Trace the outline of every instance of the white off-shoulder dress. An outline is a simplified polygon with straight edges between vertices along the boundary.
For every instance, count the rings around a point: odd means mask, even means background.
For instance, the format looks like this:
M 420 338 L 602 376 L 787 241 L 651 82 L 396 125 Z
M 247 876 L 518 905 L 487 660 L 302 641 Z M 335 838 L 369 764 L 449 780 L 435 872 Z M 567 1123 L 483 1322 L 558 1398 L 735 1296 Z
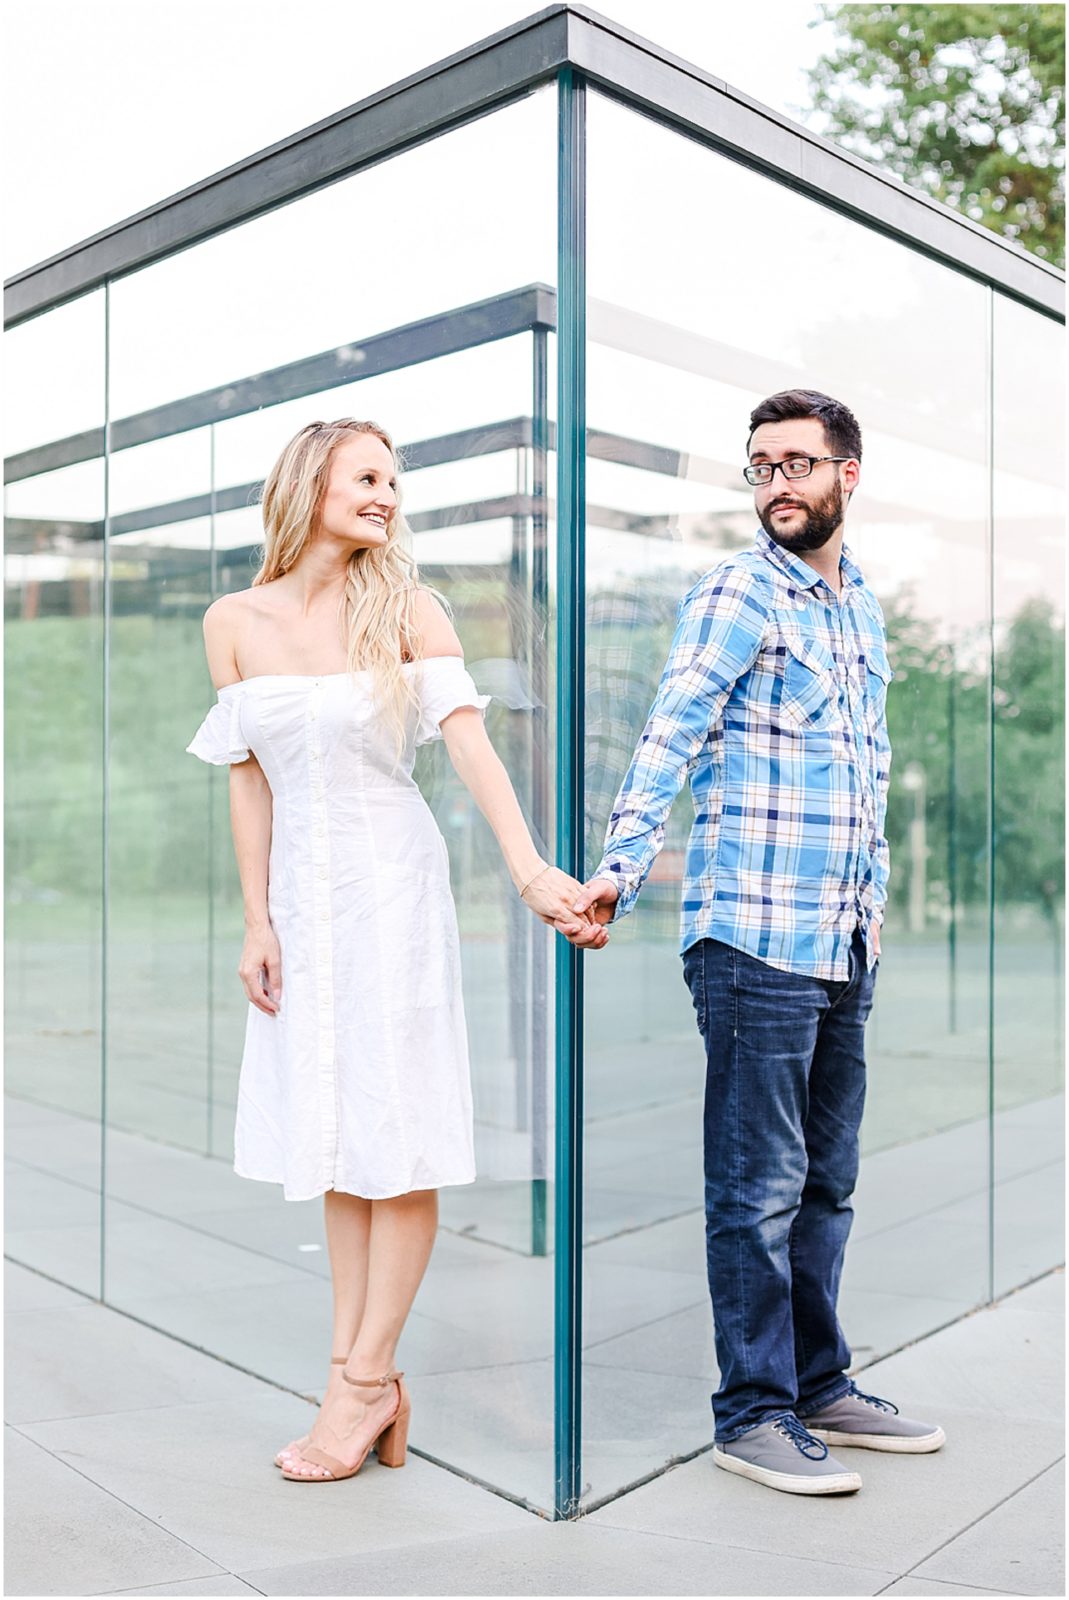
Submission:
M 475 1176 L 470 1076 L 456 925 L 446 845 L 412 775 L 415 747 L 440 736 L 440 722 L 458 707 L 487 705 L 458 657 L 432 657 L 403 668 L 417 680 L 419 705 L 409 713 L 405 750 L 396 768 L 394 742 L 375 707 L 367 674 L 261 675 L 224 687 L 187 751 L 214 765 L 241 762 L 253 752 L 271 787 L 273 804 L 267 909 L 281 949 L 282 997 L 274 1016 L 249 1005 L 239 1085 L 234 1168 L 241 1176 L 283 1184 L 286 1200 L 307 1200 L 332 1189 L 372 1198 L 472 1182 Z

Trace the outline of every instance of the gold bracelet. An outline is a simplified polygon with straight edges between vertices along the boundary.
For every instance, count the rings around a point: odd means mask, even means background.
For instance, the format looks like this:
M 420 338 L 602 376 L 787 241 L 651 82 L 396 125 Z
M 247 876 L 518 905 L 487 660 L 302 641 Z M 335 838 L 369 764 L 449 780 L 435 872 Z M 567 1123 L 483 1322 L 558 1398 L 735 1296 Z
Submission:
M 528 882 L 519 892 L 521 900 L 524 897 L 527 891 L 537 879 L 543 875 L 551 869 L 551 864 L 547 864 L 537 873 Z

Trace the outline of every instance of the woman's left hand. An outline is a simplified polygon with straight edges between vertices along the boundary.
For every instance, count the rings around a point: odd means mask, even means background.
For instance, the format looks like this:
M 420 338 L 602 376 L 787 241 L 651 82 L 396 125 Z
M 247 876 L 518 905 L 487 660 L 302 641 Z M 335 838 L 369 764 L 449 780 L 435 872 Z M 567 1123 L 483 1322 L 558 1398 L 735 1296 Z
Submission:
M 596 928 L 596 933 L 583 939 L 583 947 L 601 949 L 608 941 L 608 930 L 598 924 L 592 912 L 577 913 L 572 909 L 583 885 L 556 867 L 550 866 L 538 875 L 527 887 L 522 897 L 529 908 L 547 924 L 568 937 L 588 928 Z

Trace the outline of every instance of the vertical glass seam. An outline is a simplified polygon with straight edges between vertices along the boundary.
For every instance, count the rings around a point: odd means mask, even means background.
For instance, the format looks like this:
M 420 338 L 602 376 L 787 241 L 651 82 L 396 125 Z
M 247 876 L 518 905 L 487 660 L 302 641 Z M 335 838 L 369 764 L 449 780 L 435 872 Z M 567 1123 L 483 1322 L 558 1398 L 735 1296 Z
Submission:
M 110 281 L 104 283 L 104 424 L 103 433 L 102 618 L 103 628 L 101 674 L 102 709 L 101 730 L 101 871 L 100 1060 L 100 1144 L 99 1233 L 99 1300 L 105 1302 L 107 1128 L 109 949 L 110 808 L 109 803 L 111 589 L 110 550 Z
M 994 289 L 987 287 L 986 349 L 986 398 L 985 441 L 987 460 L 987 594 L 989 645 L 988 742 L 988 1026 L 988 1163 L 987 1251 L 988 1302 L 995 1298 L 995 996 L 996 820 L 996 789 L 997 775 L 995 709 L 996 670 L 995 588 L 994 575 L 995 547 L 994 490 Z
M 206 1143 L 205 1154 L 210 1158 L 214 1152 L 214 1010 L 215 905 L 216 891 L 215 877 L 217 792 L 210 781 L 207 793 L 208 806 L 207 833 L 208 886 L 206 972 L 207 982 L 206 1009 L 206 1067 L 207 1097 L 205 1135 Z M 216 475 L 216 432 L 214 422 L 208 428 L 209 458 L 209 591 L 211 603 L 217 598 L 218 570 L 216 543 L 217 482 Z M 229 792 L 229 768 L 227 786 Z
M 585 516 L 585 88 L 571 67 L 564 67 L 558 77 L 558 249 L 557 578 L 558 643 L 557 714 L 557 861 L 562 869 L 581 879 L 583 873 Z M 581 1439 L 582 1046 L 582 973 L 580 952 L 559 937 L 556 942 L 556 1083 L 555 1334 L 554 1357 L 555 1517 L 563 1519 L 577 1516 L 580 1495 Z
M 548 330 L 538 324 L 532 328 L 532 421 L 528 491 L 531 497 L 531 560 L 530 591 L 532 599 L 531 692 L 537 706 L 547 706 L 547 670 L 546 653 L 549 643 L 547 551 L 548 447 Z M 544 1258 L 549 1254 L 547 1153 L 548 1105 L 548 1031 L 545 1005 L 548 983 L 548 943 L 541 937 L 532 942 L 530 988 L 532 1003 L 531 1135 L 541 1159 L 541 1175 L 532 1178 L 531 1255 Z M 547 730 L 537 711 L 532 714 L 531 765 L 531 811 L 537 838 L 544 841 L 548 836 L 549 803 L 544 738 Z

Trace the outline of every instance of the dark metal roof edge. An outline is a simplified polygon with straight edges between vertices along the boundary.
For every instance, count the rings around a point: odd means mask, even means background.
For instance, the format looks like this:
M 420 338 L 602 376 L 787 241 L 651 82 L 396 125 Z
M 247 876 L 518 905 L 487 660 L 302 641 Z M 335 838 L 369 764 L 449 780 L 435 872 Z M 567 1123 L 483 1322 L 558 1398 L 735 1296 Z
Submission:
M 16 274 L 5 281 L 5 326 L 11 327 L 120 276 L 161 259 L 352 174 L 496 108 L 550 80 L 566 59 L 568 5 L 556 4 L 515 23 L 183 189 Z M 377 118 L 398 124 L 385 136 L 372 137 L 360 149 L 353 129 L 373 127 Z M 322 154 L 345 133 L 344 154 L 309 164 L 306 153 L 319 145 Z M 176 227 L 173 220 L 196 207 L 196 218 Z
M 4 282 L 5 290 L 128 227 L 142 222 L 219 183 L 309 139 L 446 71 L 459 62 L 468 60 L 544 23 L 551 15 L 562 14 L 569 7 L 555 4 L 373 93 L 366 97 L 234 162 L 210 175 L 110 225 L 43 260 L 13 274 Z
M 5 286 L 6 325 L 12 326 L 120 275 L 160 259 L 377 162 L 530 91 L 569 63 L 610 93 L 708 141 L 755 168 L 1043 312 L 1064 317 L 1064 272 L 751 98 L 723 81 L 582 5 L 561 2 L 548 7 L 260 151 L 13 276 Z M 711 133 L 710 118 L 696 118 L 679 105 L 665 102 L 664 72 L 678 78 L 681 90 L 710 91 L 715 101 L 765 136 L 766 154 Z M 380 118 L 379 134 L 358 154 L 329 154 L 340 130 L 362 123 L 371 129 Z M 598 47 L 626 61 L 628 82 L 598 75 Z M 381 124 L 407 100 L 423 111 L 407 123 L 403 114 L 393 132 Z M 454 91 L 437 110 L 428 109 L 426 95 Z M 317 145 L 326 162 L 320 166 L 299 157 Z M 661 82 L 636 86 L 647 63 Z M 904 226 L 904 213 L 911 212 L 923 226 L 916 230 Z M 197 221 L 181 219 L 196 201 Z M 781 165 L 775 152 L 789 153 L 791 162 Z
M 908 245 L 975 277 L 1049 315 L 1064 317 L 1065 272 L 1019 245 L 810 130 L 691 63 L 664 50 L 584 6 L 570 5 L 569 60 L 598 88 L 720 148 L 732 156 Z M 728 102 L 784 148 L 793 143 L 797 170 L 791 172 L 747 143 L 730 148 L 730 141 L 721 139 L 659 95 L 646 98 L 634 86 L 598 72 L 597 47 L 600 39 L 627 48 L 636 66 L 642 56 Z M 846 191 L 860 187 L 881 198 L 887 208 L 921 208 L 914 214 L 947 234 L 948 248 L 941 249 L 894 222 L 881 220 L 880 208 L 866 205 Z M 948 244 L 953 239 L 968 240 L 968 254 L 989 256 L 990 266 L 964 261 Z M 828 169 L 846 179 L 841 185 L 828 186 Z M 1019 280 L 1033 276 L 1036 290 L 1030 292 Z M 806 166 L 823 170 L 820 179 L 807 175 Z
M 792 133 L 802 142 L 815 147 L 866 177 L 877 181 L 948 219 L 955 226 L 966 228 L 987 243 L 993 243 L 1029 266 L 1047 272 L 1055 281 L 1065 284 L 1065 272 L 1012 241 L 974 221 L 955 209 L 915 188 L 850 151 L 759 101 L 725 80 L 666 50 L 586 6 L 571 3 L 567 9 L 588 24 L 612 35 L 660 62 L 705 84 L 751 112 Z

